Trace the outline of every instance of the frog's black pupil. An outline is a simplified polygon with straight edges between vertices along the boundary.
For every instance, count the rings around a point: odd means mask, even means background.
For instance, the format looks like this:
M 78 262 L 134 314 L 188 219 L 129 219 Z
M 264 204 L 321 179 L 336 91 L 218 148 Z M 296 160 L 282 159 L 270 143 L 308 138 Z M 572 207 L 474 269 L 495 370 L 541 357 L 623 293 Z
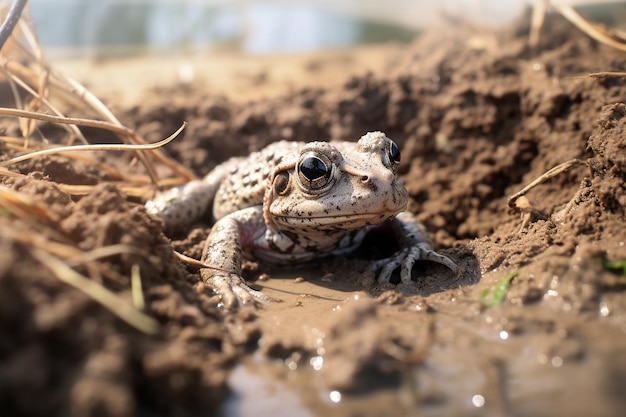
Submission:
M 401 158 L 400 151 L 397 145 L 393 142 L 391 142 L 391 145 L 389 150 L 389 154 L 392 162 L 397 163 L 399 163 Z
M 322 160 L 316 157 L 308 157 L 301 162 L 300 167 L 300 171 L 309 181 L 313 181 L 326 175 L 328 171 L 328 168 Z

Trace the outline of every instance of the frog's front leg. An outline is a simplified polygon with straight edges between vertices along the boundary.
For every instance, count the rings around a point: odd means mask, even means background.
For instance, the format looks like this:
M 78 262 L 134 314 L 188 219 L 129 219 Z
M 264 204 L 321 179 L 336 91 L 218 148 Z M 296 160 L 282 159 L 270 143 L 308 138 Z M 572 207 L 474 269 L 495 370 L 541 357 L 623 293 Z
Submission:
M 204 282 L 219 294 L 225 307 L 230 310 L 240 304 L 252 304 L 256 302 L 264 303 L 270 301 L 268 297 L 246 285 L 241 275 L 243 251 L 246 247 L 253 246 L 255 241 L 262 237 L 266 229 L 263 219 L 262 207 L 252 207 L 234 212 L 224 217 L 215 223 L 206 241 L 201 261 L 208 267 L 201 269 L 200 274 Z
M 200 218 L 208 209 L 222 180 L 226 174 L 227 164 L 218 166 L 206 176 L 200 180 L 191 181 L 186 184 L 160 192 L 154 196 L 154 198 L 146 202 L 145 206 L 148 212 L 157 216 L 163 220 L 166 230 L 171 231 L 176 231 L 189 225 Z
M 389 282 L 393 271 L 400 267 L 400 277 L 402 282 L 406 284 L 411 283 L 411 275 L 413 266 L 417 260 L 425 260 L 435 262 L 443 265 L 456 274 L 458 270 L 456 263 L 449 258 L 434 251 L 430 241 L 426 235 L 420 224 L 416 222 L 412 214 L 404 212 L 398 215 L 394 220 L 394 225 L 398 230 L 398 234 L 400 241 L 400 250 L 389 258 L 379 260 L 371 264 L 369 269 L 373 271 L 381 270 L 378 277 L 378 282 Z

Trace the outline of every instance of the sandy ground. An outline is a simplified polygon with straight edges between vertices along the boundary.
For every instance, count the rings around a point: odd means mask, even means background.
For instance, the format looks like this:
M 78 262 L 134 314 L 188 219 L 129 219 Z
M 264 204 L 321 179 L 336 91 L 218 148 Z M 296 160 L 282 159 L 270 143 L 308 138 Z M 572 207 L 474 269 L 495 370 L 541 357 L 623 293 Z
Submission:
M 414 415 L 619 416 L 626 405 L 626 281 L 624 272 L 605 263 L 625 261 L 626 149 L 625 79 L 578 77 L 596 71 L 625 71 L 623 54 L 596 44 L 559 19 L 551 20 L 536 51 L 527 48 L 525 24 L 494 34 L 441 30 L 427 34 L 411 45 L 357 49 L 296 57 L 219 57 L 206 62 L 175 60 L 144 73 L 154 62 L 103 63 L 88 67 L 71 62 L 60 67 L 84 79 L 123 121 L 152 142 L 171 134 L 184 119 L 190 123 L 182 139 L 167 145 L 167 151 L 200 176 L 228 157 L 246 154 L 276 140 L 356 140 L 366 131 L 383 130 L 403 148 L 401 171 L 411 197 L 409 208 L 425 225 L 439 250 L 459 262 L 463 271 L 456 277 L 439 265 L 417 264 L 412 285 L 375 285 L 369 275 L 361 273 L 377 249 L 377 239 L 367 243 L 358 258 L 333 258 L 314 266 L 274 269 L 251 262 L 244 271 L 252 286 L 283 302 L 226 314 L 194 270 L 180 264 L 171 248 L 197 258 L 211 224 L 201 223 L 179 236 L 165 236 L 160 222 L 146 213 L 139 199 L 129 198 L 99 166 L 55 156 L 13 166 L 27 178 L 1 178 L 4 184 L 46 207 L 48 221 L 60 236 L 51 236 L 85 251 L 120 243 L 142 248 L 142 252 L 107 256 L 100 263 L 118 274 L 116 280 L 101 276 L 100 283 L 130 302 L 130 269 L 139 264 L 148 313 L 162 325 L 157 335 L 147 335 L 126 324 L 83 293 L 58 280 L 20 236 L 38 227 L 25 220 L 0 215 L 0 400 L 4 415 L 92 415 L 359 416 Z M 531 190 L 524 214 L 507 206 L 507 198 L 556 165 L 576 158 L 585 162 Z M 489 306 L 492 291 L 511 273 L 516 274 L 502 303 Z M 97 185 L 83 198 L 69 196 L 56 183 Z M 141 171 L 124 152 L 101 157 L 133 173 Z M 59 130 L 41 126 L 52 139 Z
M 342 49 L 302 54 L 251 55 L 232 51 L 215 51 L 207 55 L 185 56 L 159 56 L 100 59 L 95 61 L 77 60 L 61 60 L 55 63 L 55 68 L 87 84 L 89 88 L 111 97 L 106 103 L 127 107 L 143 103 L 150 91 L 175 87 L 182 89 L 189 88 L 210 96 L 226 95 L 230 101 L 241 103 L 291 94 L 303 88 L 336 87 L 344 83 L 349 74 L 369 71 L 382 74 L 394 68 L 393 58 L 400 57 L 405 50 L 404 46 L 392 43 L 381 45 L 369 45 L 351 49 Z

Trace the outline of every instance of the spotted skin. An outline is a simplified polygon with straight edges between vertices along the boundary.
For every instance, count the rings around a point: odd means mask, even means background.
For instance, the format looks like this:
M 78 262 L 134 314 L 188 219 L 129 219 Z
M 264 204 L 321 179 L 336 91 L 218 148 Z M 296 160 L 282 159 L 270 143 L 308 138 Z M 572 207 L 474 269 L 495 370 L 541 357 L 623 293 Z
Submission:
M 228 308 L 243 304 L 269 301 L 265 295 L 248 287 L 241 276 L 241 265 L 244 254 L 268 263 L 279 265 L 299 263 L 326 256 L 350 253 L 359 246 L 368 231 L 386 221 L 391 221 L 400 239 L 400 249 L 389 258 L 373 262 L 369 268 L 378 274 L 378 282 L 388 282 L 393 271 L 399 268 L 402 282 L 410 283 L 412 266 L 418 260 L 427 260 L 443 264 L 456 274 L 457 266 L 451 259 L 434 251 L 425 233 L 406 210 L 408 194 L 403 182 L 397 175 L 400 154 L 396 145 L 381 132 L 369 132 L 357 142 L 277 142 L 244 158 L 233 158 L 218 166 L 203 179 L 162 192 L 146 203 L 147 210 L 163 219 L 168 230 L 183 228 L 201 217 L 211 208 L 215 223 L 206 241 L 201 261 L 209 267 L 201 269 L 201 279 L 222 296 L 223 303 Z

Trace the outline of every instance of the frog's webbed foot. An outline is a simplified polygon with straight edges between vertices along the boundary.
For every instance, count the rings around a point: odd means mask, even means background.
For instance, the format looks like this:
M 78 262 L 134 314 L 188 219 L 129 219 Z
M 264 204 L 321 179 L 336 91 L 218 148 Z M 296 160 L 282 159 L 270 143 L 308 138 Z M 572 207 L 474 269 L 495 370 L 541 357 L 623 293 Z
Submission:
M 393 271 L 400 268 L 400 276 L 402 283 L 407 284 L 411 282 L 412 269 L 416 261 L 423 260 L 434 262 L 443 265 L 452 271 L 456 275 L 459 269 L 457 264 L 449 258 L 436 252 L 432 247 L 428 238 L 421 225 L 417 223 L 411 214 L 407 212 L 403 212 L 398 215 L 394 221 L 394 225 L 397 229 L 398 233 L 401 238 L 401 249 L 391 257 L 373 262 L 367 270 L 375 272 L 379 270 L 378 278 L 378 282 L 390 282 Z
M 250 288 L 242 277 L 236 274 L 213 270 L 209 268 L 200 270 L 200 274 L 203 281 L 218 294 L 221 299 L 221 303 L 226 310 L 233 310 L 241 306 L 247 305 L 256 306 L 268 303 L 272 301 L 269 297 L 259 291 Z
M 457 264 L 449 258 L 434 251 L 427 242 L 422 242 L 410 247 L 404 248 L 399 251 L 391 257 L 373 262 L 367 269 L 374 272 L 380 270 L 378 277 L 378 282 L 390 282 L 393 271 L 400 268 L 400 276 L 402 283 L 407 284 L 411 282 L 412 273 L 412 269 L 416 261 L 423 260 L 434 262 L 445 266 L 456 274 L 458 270 Z

